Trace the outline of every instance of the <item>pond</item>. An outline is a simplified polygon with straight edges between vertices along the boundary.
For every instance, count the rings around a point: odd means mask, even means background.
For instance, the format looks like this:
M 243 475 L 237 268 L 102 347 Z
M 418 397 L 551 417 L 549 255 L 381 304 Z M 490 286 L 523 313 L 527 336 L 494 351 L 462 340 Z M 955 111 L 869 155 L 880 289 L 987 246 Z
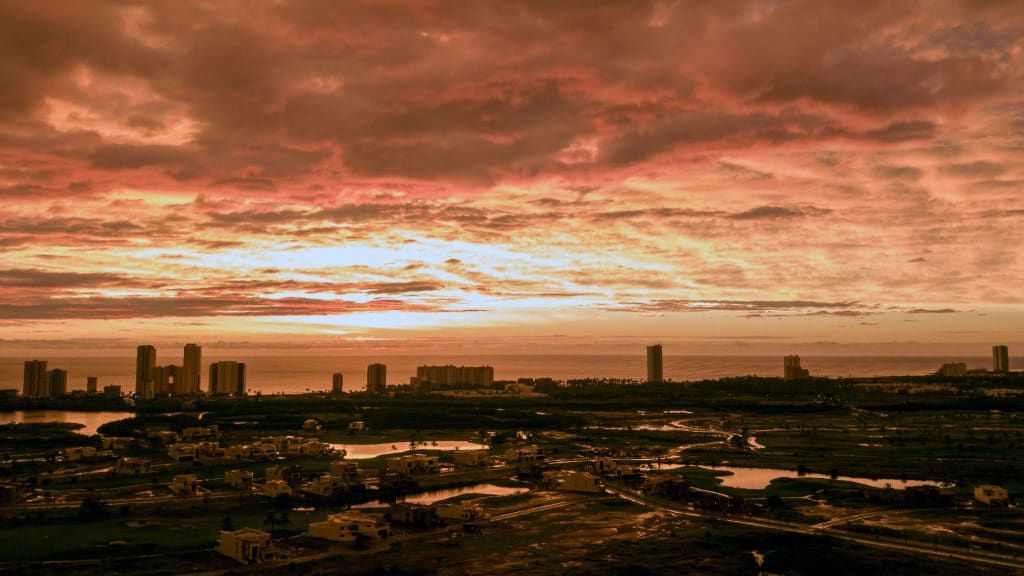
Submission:
M 735 488 L 759 490 L 765 489 L 773 480 L 781 478 L 804 478 L 831 479 L 828 475 L 816 473 L 808 473 L 801 475 L 795 471 L 779 469 L 717 466 L 719 467 L 701 467 L 712 470 L 731 472 L 721 477 L 723 486 Z M 880 488 L 890 487 L 896 489 L 902 489 L 907 487 L 928 485 L 935 486 L 943 486 L 940 482 L 924 480 L 874 479 L 862 477 L 843 476 L 839 475 L 834 480 L 855 483 Z
M 472 494 L 484 496 L 509 496 L 529 492 L 528 486 L 500 486 L 486 483 L 475 485 L 426 491 L 416 494 L 410 495 L 397 499 L 408 503 L 428 505 L 466 494 Z M 389 504 L 381 499 L 376 502 L 369 502 L 355 505 L 351 508 L 378 508 Z
M 376 458 L 380 456 L 417 450 L 426 451 L 444 451 L 488 449 L 487 445 L 466 441 L 458 441 L 443 440 L 439 441 L 427 441 L 423 442 L 401 441 L 371 444 L 329 444 L 333 449 L 346 451 L 346 458 L 355 460 Z
M 10 412 L 0 412 L 0 423 L 6 424 L 11 423 L 42 423 L 47 422 L 70 423 L 81 423 L 85 427 L 77 430 L 78 434 L 91 435 L 97 434 L 97 428 L 106 423 L 127 418 L 134 417 L 134 412 L 96 412 L 53 410 L 22 410 Z

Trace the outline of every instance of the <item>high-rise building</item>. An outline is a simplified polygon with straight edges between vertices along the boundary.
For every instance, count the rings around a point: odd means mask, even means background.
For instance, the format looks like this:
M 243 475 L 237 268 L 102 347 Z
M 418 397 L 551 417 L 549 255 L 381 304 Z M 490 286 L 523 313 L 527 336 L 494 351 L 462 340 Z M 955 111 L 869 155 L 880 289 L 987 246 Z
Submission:
M 67 371 L 62 369 L 54 369 L 47 372 L 48 389 L 47 396 L 50 398 L 58 398 L 67 394 Z
M 366 388 L 367 392 L 377 394 L 385 393 L 387 385 L 386 364 L 370 364 L 367 369 L 367 375 Z
M 647 382 L 652 382 L 659 383 L 664 381 L 663 372 L 663 350 L 660 344 L 647 346 Z
M 189 343 L 184 346 L 184 355 L 181 373 L 181 385 L 177 393 L 180 394 L 192 395 L 199 394 L 201 386 L 201 364 L 202 350 L 201 346 L 193 343 Z
M 343 373 L 334 373 L 332 376 L 332 393 L 337 394 L 341 394 L 343 391 Z
M 136 376 L 135 383 L 135 391 L 138 397 L 145 399 L 153 398 L 155 394 L 155 389 L 153 379 L 153 372 L 156 366 L 156 348 L 151 345 L 139 345 L 137 349 Z
M 949 362 L 942 365 L 936 373 L 941 376 L 948 377 L 962 377 L 967 375 L 967 367 L 966 363 L 958 362 Z
M 801 360 L 798 355 L 784 356 L 784 380 L 796 380 L 809 378 L 809 371 L 801 367 Z
M 48 394 L 47 365 L 47 361 L 34 360 L 24 361 L 24 373 L 22 395 L 26 397 L 35 398 L 42 397 Z
M 97 394 L 98 384 L 98 378 L 95 376 L 87 376 L 87 382 L 86 389 L 88 395 L 93 395 Z
M 151 374 L 152 390 L 153 396 L 161 396 L 182 394 L 182 368 L 175 365 L 153 367 Z
M 992 347 L 993 365 L 993 372 L 999 372 L 1004 373 L 1009 371 L 1008 347 L 1004 345 L 998 345 Z
M 210 364 L 208 386 L 210 395 L 227 395 L 244 396 L 246 392 L 246 372 L 244 363 L 232 361 L 221 361 Z
M 411 380 L 411 384 L 416 388 L 428 390 L 434 388 L 489 388 L 493 386 L 494 376 L 493 366 L 463 366 L 445 365 L 443 366 L 421 366 L 417 368 L 417 375 Z

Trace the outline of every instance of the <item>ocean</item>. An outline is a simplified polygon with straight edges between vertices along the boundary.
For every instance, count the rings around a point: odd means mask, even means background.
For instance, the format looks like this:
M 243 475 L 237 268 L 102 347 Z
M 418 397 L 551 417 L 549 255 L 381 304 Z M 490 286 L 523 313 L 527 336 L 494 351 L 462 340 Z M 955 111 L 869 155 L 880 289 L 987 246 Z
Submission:
M 419 355 L 372 356 L 309 354 L 270 354 L 241 350 L 223 358 L 212 353 L 204 356 L 203 389 L 207 388 L 206 364 L 220 360 L 235 360 L 247 363 L 247 383 L 250 391 L 266 394 L 330 390 L 332 373 L 343 372 L 345 390 L 364 390 L 367 364 L 382 362 L 387 365 L 388 383 L 395 384 L 407 383 L 420 364 L 490 365 L 495 368 L 495 380 L 512 380 L 522 377 L 643 379 L 646 373 L 644 355 L 546 355 L 429 356 Z M 816 376 L 854 376 L 921 375 L 935 372 L 942 363 L 951 361 L 949 357 L 915 356 L 802 356 L 802 365 Z M 682 381 L 750 375 L 782 376 L 782 358 L 778 356 L 669 356 L 664 357 L 664 374 L 667 379 Z M 135 355 L 102 357 L 77 357 L 43 356 L 38 359 L 48 360 L 50 368 L 68 369 L 68 391 L 85 389 L 86 376 L 99 376 L 99 386 L 120 384 L 127 393 L 134 389 Z M 22 387 L 24 357 L 0 357 L 0 389 Z M 987 357 L 956 358 L 970 368 L 991 368 L 991 358 Z M 157 357 L 160 364 L 181 362 L 180 354 L 177 358 Z M 1024 369 L 1021 361 L 1011 357 L 1011 370 Z

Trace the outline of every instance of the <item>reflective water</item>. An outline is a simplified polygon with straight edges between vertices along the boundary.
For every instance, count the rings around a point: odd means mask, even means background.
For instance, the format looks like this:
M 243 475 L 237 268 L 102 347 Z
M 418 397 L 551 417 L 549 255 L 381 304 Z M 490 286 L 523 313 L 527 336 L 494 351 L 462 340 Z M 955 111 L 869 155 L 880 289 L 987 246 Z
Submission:
M 347 459 L 357 460 L 374 458 L 379 456 L 419 450 L 426 451 L 433 450 L 446 451 L 487 449 L 486 445 L 468 441 L 435 441 L 414 443 L 407 440 L 394 442 L 371 444 L 331 444 L 330 446 L 336 450 L 345 450 Z
M 418 494 L 406 496 L 398 500 L 410 503 L 426 505 L 431 504 L 466 494 L 473 494 L 485 496 L 510 496 L 528 492 L 529 488 L 525 486 L 500 486 L 492 484 L 477 484 L 477 485 L 426 491 Z M 378 508 L 389 504 L 381 499 L 375 502 L 370 502 L 354 505 L 353 508 Z
M 77 431 L 85 435 L 93 435 L 97 433 L 97 428 L 105 423 L 132 417 L 135 413 L 129 412 L 89 412 L 54 410 L 22 410 L 24 411 L 0 412 L 0 423 L 39 423 L 48 422 L 71 423 L 79 423 L 85 426 Z
M 806 478 L 831 479 L 829 475 L 814 473 L 808 473 L 800 475 L 795 471 L 766 468 L 752 468 L 719 466 L 717 467 L 701 467 L 707 469 L 730 472 L 730 474 L 720 476 L 723 486 L 736 488 L 760 490 L 766 488 L 773 480 L 781 478 Z M 847 476 L 837 476 L 835 480 L 855 483 L 880 488 L 887 488 L 902 489 L 907 487 L 928 485 L 941 486 L 940 482 L 924 480 L 875 479 Z

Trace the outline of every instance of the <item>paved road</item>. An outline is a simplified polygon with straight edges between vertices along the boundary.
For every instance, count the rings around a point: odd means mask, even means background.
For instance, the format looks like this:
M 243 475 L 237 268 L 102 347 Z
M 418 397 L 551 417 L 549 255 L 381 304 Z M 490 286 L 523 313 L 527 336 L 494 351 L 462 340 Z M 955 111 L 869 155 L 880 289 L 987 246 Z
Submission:
M 960 549 L 943 545 L 929 547 L 925 544 L 903 544 L 889 540 L 877 540 L 831 530 L 793 523 L 739 516 L 712 515 L 688 510 L 681 510 L 655 502 L 635 492 L 617 487 L 605 487 L 608 491 L 623 499 L 645 506 L 663 511 L 673 515 L 700 518 L 713 518 L 720 521 L 756 528 L 783 531 L 808 535 L 827 535 L 832 537 L 873 547 L 910 553 L 922 554 L 945 559 L 951 558 L 971 563 L 992 565 L 1011 568 L 1024 574 L 1024 559 L 1009 555 L 1004 555 L 983 551 L 973 551 L 967 553 Z

